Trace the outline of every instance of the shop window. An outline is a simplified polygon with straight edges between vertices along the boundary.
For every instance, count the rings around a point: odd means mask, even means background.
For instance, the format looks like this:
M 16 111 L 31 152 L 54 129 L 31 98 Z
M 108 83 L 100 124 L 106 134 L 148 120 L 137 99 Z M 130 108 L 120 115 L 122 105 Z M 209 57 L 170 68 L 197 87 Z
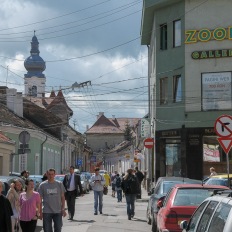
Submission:
M 160 49 L 163 50 L 167 50 L 167 24 L 164 24 L 160 25 Z
M 173 22 L 173 47 L 177 47 L 181 46 L 181 20 L 177 20 Z
M 166 76 L 165 78 L 161 78 L 160 81 L 160 104 L 167 104 L 168 96 L 168 79 Z
M 181 176 L 181 149 L 180 144 L 166 144 L 166 148 L 165 146 L 166 152 L 166 176 Z
M 180 102 L 182 99 L 182 82 L 181 84 L 182 80 L 181 75 L 176 75 L 178 76 L 174 76 L 173 79 L 173 102 Z

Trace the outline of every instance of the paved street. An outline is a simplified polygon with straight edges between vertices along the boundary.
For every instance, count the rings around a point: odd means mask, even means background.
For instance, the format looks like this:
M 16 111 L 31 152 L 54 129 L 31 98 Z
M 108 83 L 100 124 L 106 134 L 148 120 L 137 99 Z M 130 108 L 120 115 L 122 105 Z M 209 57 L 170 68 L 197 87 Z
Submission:
M 122 203 L 117 203 L 117 198 L 112 198 L 110 194 L 112 190 L 109 190 L 109 195 L 104 196 L 103 203 L 103 215 L 93 215 L 93 191 L 83 197 L 79 197 L 76 201 L 76 212 L 74 217 L 74 221 L 69 221 L 67 216 L 63 221 L 64 225 L 62 231 L 63 232 L 72 232 L 76 231 L 85 232 L 103 232 L 107 231 L 114 232 L 129 232 L 133 231 L 138 232 L 147 231 L 151 231 L 151 226 L 146 223 L 146 217 L 145 217 L 147 202 L 139 201 L 141 202 L 136 202 L 135 218 L 130 221 L 127 219 L 125 197 Z M 42 231 L 42 221 L 38 220 L 38 227 L 36 232 Z

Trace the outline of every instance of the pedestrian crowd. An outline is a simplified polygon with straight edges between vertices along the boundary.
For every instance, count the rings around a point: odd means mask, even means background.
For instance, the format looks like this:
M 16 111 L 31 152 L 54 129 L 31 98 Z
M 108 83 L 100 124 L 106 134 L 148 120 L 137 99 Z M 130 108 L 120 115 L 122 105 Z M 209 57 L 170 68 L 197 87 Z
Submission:
M 56 170 L 51 168 L 43 175 L 42 182 L 39 186 L 38 191 L 34 191 L 34 181 L 30 177 L 28 171 L 22 171 L 21 176 L 25 181 L 25 187 L 17 178 L 11 185 L 6 196 L 2 195 L 3 188 L 3 184 L 0 180 L 0 231 L 9 232 L 35 232 L 38 218 L 39 219 L 43 220 L 43 228 L 44 232 L 52 232 L 54 226 L 54 232 L 61 232 L 62 226 L 62 218 L 67 215 L 65 208 L 65 200 L 66 200 L 69 218 L 67 219 L 72 221 L 75 213 L 75 201 L 78 194 L 83 197 L 83 191 L 80 176 L 74 173 L 74 166 L 70 166 L 69 173 L 65 175 L 63 182 L 55 180 Z M 90 180 L 90 184 L 94 193 L 94 215 L 103 214 L 103 195 L 108 194 L 108 187 L 112 185 L 112 197 L 117 196 L 117 202 L 122 202 L 123 197 L 125 197 L 127 206 L 127 213 L 129 221 L 135 216 L 135 198 L 141 198 L 141 183 L 144 177 L 143 173 L 136 169 L 128 169 L 126 174 L 122 173 L 121 175 L 116 171 L 112 174 L 105 172 L 102 176 L 99 172 L 100 170 L 96 166 L 94 175 L 91 176 Z

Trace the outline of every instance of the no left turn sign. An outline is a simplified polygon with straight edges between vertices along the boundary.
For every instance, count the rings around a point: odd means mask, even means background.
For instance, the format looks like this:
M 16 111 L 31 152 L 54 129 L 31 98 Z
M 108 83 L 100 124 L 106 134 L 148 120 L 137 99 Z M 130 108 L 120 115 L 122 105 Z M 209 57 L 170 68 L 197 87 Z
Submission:
M 218 136 L 223 137 L 228 137 L 232 136 L 232 117 L 229 115 L 223 115 L 217 119 L 214 126 L 215 132 L 216 132 Z

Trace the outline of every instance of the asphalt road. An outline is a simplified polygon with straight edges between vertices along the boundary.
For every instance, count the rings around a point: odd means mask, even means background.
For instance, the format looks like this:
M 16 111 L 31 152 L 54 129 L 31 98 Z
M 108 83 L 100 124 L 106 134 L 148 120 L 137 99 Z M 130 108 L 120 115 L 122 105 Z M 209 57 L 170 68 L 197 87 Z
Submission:
M 122 202 L 118 203 L 116 198 L 110 196 L 111 191 L 110 189 L 108 195 L 104 195 L 103 200 L 103 214 L 94 215 L 93 206 L 93 194 L 92 190 L 89 194 L 85 194 L 83 197 L 79 197 L 76 200 L 76 212 L 73 221 L 68 221 L 67 215 L 63 220 L 63 225 L 62 232 L 72 232 L 76 231 L 83 232 L 107 232 L 105 231 L 114 232 L 138 232 L 151 231 L 151 226 L 146 223 L 146 212 L 147 202 L 140 201 L 135 203 L 135 216 L 130 222 L 127 217 L 125 199 L 124 197 Z M 43 221 L 39 220 L 37 226 L 36 232 L 43 231 L 42 226 L 42 222 Z

